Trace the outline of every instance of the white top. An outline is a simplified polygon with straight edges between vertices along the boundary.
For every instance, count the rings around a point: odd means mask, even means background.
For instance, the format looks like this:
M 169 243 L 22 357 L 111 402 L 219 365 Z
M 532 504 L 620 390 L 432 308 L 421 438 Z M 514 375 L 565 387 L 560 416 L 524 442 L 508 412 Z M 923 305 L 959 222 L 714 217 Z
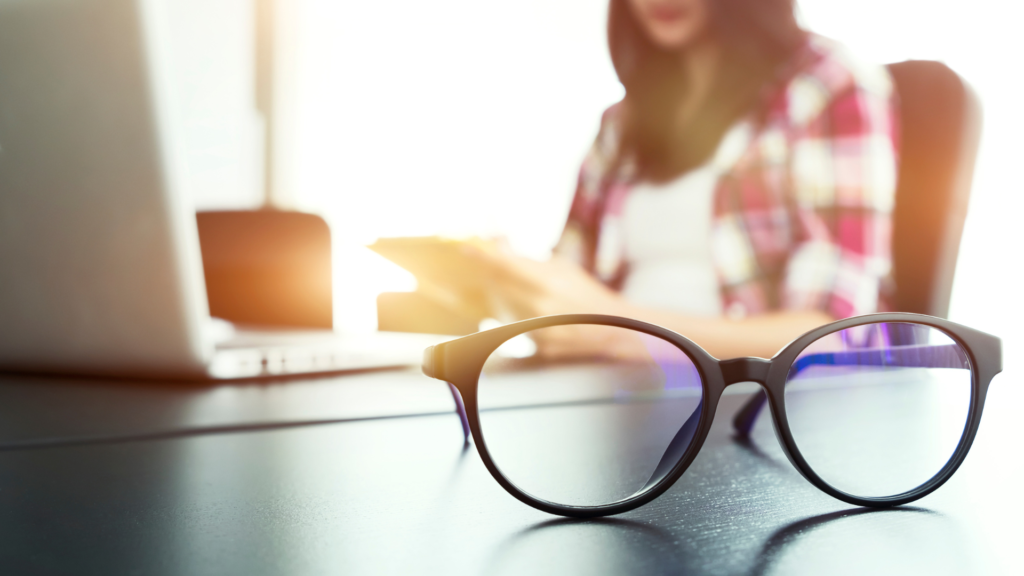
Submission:
M 640 183 L 633 187 L 625 201 L 622 220 L 625 256 L 629 269 L 622 292 L 626 299 L 635 304 L 693 315 L 709 317 L 723 315 L 723 309 L 711 246 L 713 199 L 717 181 L 721 175 L 735 164 L 749 139 L 747 127 L 741 122 L 727 133 L 711 161 L 667 183 L 658 184 Z

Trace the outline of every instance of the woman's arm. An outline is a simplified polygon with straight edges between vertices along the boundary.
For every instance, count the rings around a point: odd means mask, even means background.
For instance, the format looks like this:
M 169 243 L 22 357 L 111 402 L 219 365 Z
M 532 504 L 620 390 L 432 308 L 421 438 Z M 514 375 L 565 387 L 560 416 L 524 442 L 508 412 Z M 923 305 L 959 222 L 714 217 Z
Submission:
M 509 254 L 481 252 L 478 256 L 483 270 L 488 270 L 493 293 L 501 308 L 512 320 L 566 313 L 590 313 L 616 315 L 638 319 L 671 329 L 693 340 L 714 356 L 722 359 L 743 356 L 770 357 L 792 340 L 809 330 L 833 320 L 827 313 L 820 311 L 782 311 L 741 319 L 695 317 L 669 311 L 636 306 L 595 279 L 575 263 L 556 256 L 544 263 Z M 608 342 L 586 342 L 577 340 L 592 332 L 549 331 L 549 341 L 539 342 L 549 356 L 578 355 L 579 351 L 599 352 Z M 617 355 L 616 350 L 605 350 L 609 355 Z

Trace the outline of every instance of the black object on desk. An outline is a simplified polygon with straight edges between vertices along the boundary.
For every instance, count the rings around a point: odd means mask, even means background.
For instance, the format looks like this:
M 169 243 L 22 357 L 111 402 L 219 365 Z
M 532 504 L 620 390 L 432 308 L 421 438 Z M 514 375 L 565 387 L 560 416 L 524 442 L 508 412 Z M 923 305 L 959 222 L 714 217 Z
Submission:
M 960 240 L 966 214 L 981 128 L 981 108 L 977 96 L 958 75 L 943 63 L 931 61 L 907 61 L 888 65 L 899 99 L 900 139 L 898 180 L 893 217 L 893 273 L 897 291 L 892 304 L 895 310 L 947 317 Z

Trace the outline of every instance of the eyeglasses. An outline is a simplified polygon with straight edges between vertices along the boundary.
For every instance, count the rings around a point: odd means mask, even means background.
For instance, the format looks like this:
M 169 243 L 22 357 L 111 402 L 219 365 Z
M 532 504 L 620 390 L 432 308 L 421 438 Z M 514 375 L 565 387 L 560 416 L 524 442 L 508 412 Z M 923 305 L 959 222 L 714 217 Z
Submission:
M 450 384 L 467 444 L 471 435 L 483 462 L 497 482 L 520 501 L 546 512 L 572 517 L 613 515 L 637 508 L 662 494 L 687 470 L 708 435 L 716 409 L 728 385 L 756 381 L 761 387 L 735 415 L 736 434 L 750 434 L 765 403 L 785 455 L 805 478 L 827 494 L 853 505 L 880 507 L 903 505 L 927 495 L 946 482 L 965 459 L 979 426 L 986 394 L 992 378 L 1001 371 L 1001 341 L 996 337 L 940 318 L 904 313 L 884 313 L 845 319 L 814 329 L 793 341 L 771 359 L 749 358 L 717 360 L 687 338 L 664 328 L 634 320 L 604 315 L 557 315 L 514 323 L 433 346 L 425 351 L 423 373 Z

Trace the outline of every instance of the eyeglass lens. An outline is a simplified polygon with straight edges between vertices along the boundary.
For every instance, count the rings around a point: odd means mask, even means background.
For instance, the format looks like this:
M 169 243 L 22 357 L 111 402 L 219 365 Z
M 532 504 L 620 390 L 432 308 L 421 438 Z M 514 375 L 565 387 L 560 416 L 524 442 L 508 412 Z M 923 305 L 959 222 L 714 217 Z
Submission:
M 858 497 L 881 497 L 897 495 L 917 488 L 939 473 L 954 453 L 965 430 L 972 394 L 972 367 L 964 349 L 940 329 L 913 323 L 874 323 L 840 331 L 817 340 L 802 351 L 789 370 L 785 391 L 785 410 L 795 445 L 816 475 L 836 489 Z
M 691 359 L 679 348 L 663 339 L 623 328 L 593 325 L 571 325 L 538 329 L 508 341 L 488 358 L 480 376 L 477 393 L 481 431 L 489 454 L 505 478 L 532 497 L 564 505 L 587 506 L 605 505 L 626 499 L 656 484 L 680 460 L 696 434 L 703 396 L 700 374 Z

